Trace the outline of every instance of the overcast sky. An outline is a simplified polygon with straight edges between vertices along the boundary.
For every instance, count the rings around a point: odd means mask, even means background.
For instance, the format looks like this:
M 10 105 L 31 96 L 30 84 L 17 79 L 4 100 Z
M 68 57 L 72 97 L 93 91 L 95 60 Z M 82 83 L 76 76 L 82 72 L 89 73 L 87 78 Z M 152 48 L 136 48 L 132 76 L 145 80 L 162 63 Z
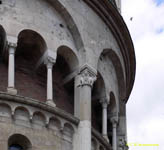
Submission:
M 159 144 L 159 147 L 145 147 L 134 146 L 130 147 L 130 150 L 164 150 L 164 0 L 122 0 L 122 14 L 126 22 L 131 34 L 134 44 L 135 49 L 137 66 L 136 71 L 136 77 L 134 87 L 129 100 L 127 104 L 127 115 L 128 139 L 128 143 L 153 144 Z

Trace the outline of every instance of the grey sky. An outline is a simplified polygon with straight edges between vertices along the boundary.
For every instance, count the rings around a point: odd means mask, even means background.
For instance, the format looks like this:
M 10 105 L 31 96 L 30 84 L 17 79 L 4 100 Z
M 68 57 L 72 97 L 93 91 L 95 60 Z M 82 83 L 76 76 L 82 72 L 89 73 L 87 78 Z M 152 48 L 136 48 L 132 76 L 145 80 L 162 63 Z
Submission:
M 128 128 L 128 143 L 153 144 L 159 144 L 159 147 L 147 147 L 131 146 L 129 150 L 164 150 L 164 94 L 164 0 L 122 0 L 122 14 L 127 24 L 133 39 L 134 44 L 135 48 L 136 58 L 137 63 L 136 78 L 133 90 L 127 105 L 127 112 L 128 120 L 127 124 Z M 133 17 L 132 21 L 129 19 Z

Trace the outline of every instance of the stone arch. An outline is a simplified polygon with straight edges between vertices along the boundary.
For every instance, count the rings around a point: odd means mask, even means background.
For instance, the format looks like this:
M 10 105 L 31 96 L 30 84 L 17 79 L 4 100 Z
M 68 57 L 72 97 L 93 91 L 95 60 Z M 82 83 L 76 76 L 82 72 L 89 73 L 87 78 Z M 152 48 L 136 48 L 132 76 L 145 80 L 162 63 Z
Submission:
M 5 59 L 5 53 L 4 53 L 7 41 L 6 40 L 6 32 L 2 25 L 0 23 L 0 84 L 1 82 L 0 87 L 0 91 L 6 91 L 7 83 L 7 75 L 8 75 L 7 73 L 8 69 L 6 63 L 4 63 Z
M 37 0 L 34 4 L 32 0 L 30 0 L 27 2 L 24 0 L 20 1 L 22 2 L 16 2 L 18 3 L 14 4 L 18 6 L 18 10 L 20 9 L 24 9 L 24 15 L 28 15 L 31 17 L 29 18 L 20 18 L 18 13 L 14 16 L 19 18 L 16 20 L 12 18 L 8 18 L 6 19 L 10 19 L 11 23 L 6 29 L 7 33 L 11 35 L 17 36 L 17 32 L 18 34 L 21 29 L 28 28 L 36 31 L 42 34 L 46 40 L 49 49 L 56 50 L 56 43 L 63 43 L 64 40 L 68 41 L 75 46 L 79 54 L 81 54 L 81 58 L 85 57 L 85 53 L 84 44 L 79 30 L 75 20 L 72 16 L 72 12 L 65 6 L 65 3 L 58 0 L 53 1 L 51 0 L 43 1 L 45 0 Z M 16 25 L 15 30 L 12 30 L 12 25 Z M 25 7 L 28 3 L 29 7 Z M 43 4 L 46 7 L 42 7 Z M 15 10 L 13 11 L 20 12 L 16 10 Z M 62 34 L 65 36 L 60 36 Z M 51 16 L 52 17 L 47 17 L 47 16 Z M 63 34 L 62 32 L 66 32 Z M 55 35 L 59 35 L 58 37 Z M 32 8 L 29 10 L 27 9 Z M 5 26 L 5 21 L 4 24 Z M 60 33 L 59 30 L 61 31 Z
M 113 92 L 110 92 L 110 97 L 108 109 L 109 114 L 114 115 L 118 115 L 119 110 L 118 107 L 119 109 L 118 105 L 118 101 L 117 101 Z
M 63 57 L 64 61 L 67 63 L 69 71 L 68 69 L 68 73 L 70 73 L 76 70 L 79 66 L 79 60 L 77 54 L 75 54 L 75 50 L 73 50 L 67 46 L 65 45 L 60 45 L 62 46 L 58 47 L 57 52 L 57 60 L 59 56 L 60 57 Z
M 73 135 L 75 131 L 74 130 L 73 126 L 69 123 L 65 123 L 64 125 L 63 132 L 64 134 L 72 138 L 73 138 Z
M 84 44 L 78 28 L 74 20 L 69 12 L 64 5 L 57 0 L 53 2 L 51 2 L 55 8 L 58 12 L 59 13 L 60 13 L 64 20 L 67 24 L 68 28 L 71 33 L 74 40 L 75 44 L 77 48 L 77 50 L 81 50 L 84 49 Z
M 43 55 L 44 53 L 47 49 L 47 45 L 44 39 L 40 34 L 35 31 L 29 29 L 25 29 L 21 31 L 18 36 L 17 48 L 16 53 L 16 57 L 21 56 L 28 61 L 29 61 L 33 64 L 31 65 L 36 65 L 39 60 Z M 34 68 L 34 66 L 31 67 Z
M 109 94 L 110 100 L 109 99 L 108 111 L 107 109 L 108 113 L 108 121 L 107 119 L 108 126 L 107 131 L 110 144 L 112 145 L 112 135 L 111 132 L 112 134 L 112 129 L 113 129 L 111 121 L 110 122 L 111 117 L 118 117 L 119 111 L 119 102 L 117 100 L 113 91 L 112 90 Z
M 6 44 L 6 32 L 2 25 L 0 25 L 0 56 L 1 56 Z
M 110 58 L 108 59 L 111 60 L 115 70 L 118 84 L 119 96 L 119 98 L 123 100 L 126 96 L 126 85 L 125 78 L 121 62 L 117 54 L 111 49 L 104 49 L 101 54 L 99 58 L 100 60 L 102 56 Z
M 69 47 L 65 45 L 62 45 L 58 47 L 57 52 L 57 57 L 56 62 L 53 69 L 53 78 L 55 83 L 54 86 L 54 99 L 56 99 L 55 103 L 56 103 L 57 106 L 66 111 L 72 114 L 74 114 L 74 77 L 79 67 L 79 61 L 78 56 L 75 52 L 75 50 L 73 50 Z M 68 82 L 64 82 L 67 80 L 68 78 Z
M 30 114 L 27 108 L 26 108 L 22 106 L 18 106 L 15 110 L 14 117 L 16 119 L 25 121 L 29 121 L 30 115 Z
M 106 94 L 106 89 L 104 80 L 101 73 L 98 70 L 97 79 L 94 83 L 92 91 L 92 126 L 97 130 L 100 132 L 101 132 L 102 126 L 101 128 L 102 124 L 101 118 L 102 116 L 102 107 L 100 102 L 103 97 L 104 99 L 107 95 Z
M 34 112 L 32 120 L 33 123 L 41 126 L 45 126 L 46 119 L 45 115 L 41 112 L 37 111 L 38 112 Z
M 9 105 L 5 103 L 0 103 L 0 116 L 9 117 L 11 117 L 12 111 L 10 105 Z
M 51 117 L 49 120 L 49 129 L 56 130 L 57 131 L 61 130 L 61 121 L 58 119 L 54 117 Z
M 16 89 L 18 90 L 18 94 L 36 99 L 38 99 L 41 101 L 45 101 L 46 99 L 46 79 L 35 71 L 37 64 L 40 60 L 44 54 L 47 49 L 47 45 L 44 39 L 40 33 L 30 29 L 24 29 L 18 34 L 18 38 L 16 51 L 15 54 L 15 62 L 16 72 L 15 70 Z
M 11 135 L 8 139 L 8 150 L 12 150 L 11 149 L 18 146 L 22 148 L 22 150 L 31 150 L 32 149 L 32 145 L 29 139 L 25 136 L 21 134 L 15 134 Z

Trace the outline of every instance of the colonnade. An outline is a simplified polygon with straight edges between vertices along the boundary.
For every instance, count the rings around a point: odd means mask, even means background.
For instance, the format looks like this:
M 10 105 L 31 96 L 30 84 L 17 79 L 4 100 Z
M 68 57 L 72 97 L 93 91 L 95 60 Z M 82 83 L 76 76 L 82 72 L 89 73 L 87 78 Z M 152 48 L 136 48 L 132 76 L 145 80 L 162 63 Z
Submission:
M 75 77 L 74 88 L 75 92 L 74 97 L 75 116 L 79 118 L 80 120 L 79 126 L 77 134 L 78 137 L 75 142 L 78 149 L 83 150 L 83 149 L 87 150 L 91 150 L 91 96 L 93 84 L 96 80 L 97 71 L 93 68 L 88 65 L 84 65 L 84 66 L 80 68 L 79 72 Z M 14 43 L 9 42 L 8 45 L 9 60 L 8 67 L 8 87 L 7 89 L 8 93 L 13 94 L 17 94 L 17 90 L 15 88 L 15 53 L 17 45 Z M 56 106 L 53 100 L 53 77 L 52 73 L 53 71 L 53 67 L 56 62 L 56 58 L 51 55 L 46 55 L 46 56 L 43 61 L 46 66 L 47 70 L 47 99 L 46 103 L 51 106 L 54 107 Z M 105 97 L 99 100 L 102 106 L 102 134 L 104 138 L 108 141 L 109 141 L 107 133 L 107 108 L 109 104 L 109 98 Z M 116 130 L 118 121 L 118 117 L 113 117 L 112 116 L 111 121 L 113 127 L 113 131 L 112 142 L 113 150 L 117 150 L 117 139 Z

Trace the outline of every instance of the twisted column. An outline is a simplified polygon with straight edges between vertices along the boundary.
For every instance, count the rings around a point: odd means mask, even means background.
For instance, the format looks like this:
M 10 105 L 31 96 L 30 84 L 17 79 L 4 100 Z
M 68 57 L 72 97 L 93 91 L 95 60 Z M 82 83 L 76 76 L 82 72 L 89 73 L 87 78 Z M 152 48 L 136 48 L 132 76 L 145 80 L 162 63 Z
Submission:
M 53 66 L 55 62 L 55 61 L 56 60 L 51 57 L 47 56 L 44 62 L 45 65 L 46 63 L 47 71 L 47 102 L 45 102 L 51 106 L 55 106 L 54 107 L 56 106 L 53 100 L 53 79 L 52 74 Z
M 108 141 L 109 141 L 107 134 L 107 107 L 109 103 L 109 100 L 105 97 L 101 99 L 100 102 L 102 105 L 102 134 L 104 138 Z
M 9 42 L 8 44 L 9 48 L 8 50 L 9 54 L 8 67 L 8 85 L 7 92 L 11 94 L 15 94 L 13 95 L 17 94 L 17 90 L 15 88 L 15 55 L 16 45 L 17 47 L 16 43 L 13 43 Z

